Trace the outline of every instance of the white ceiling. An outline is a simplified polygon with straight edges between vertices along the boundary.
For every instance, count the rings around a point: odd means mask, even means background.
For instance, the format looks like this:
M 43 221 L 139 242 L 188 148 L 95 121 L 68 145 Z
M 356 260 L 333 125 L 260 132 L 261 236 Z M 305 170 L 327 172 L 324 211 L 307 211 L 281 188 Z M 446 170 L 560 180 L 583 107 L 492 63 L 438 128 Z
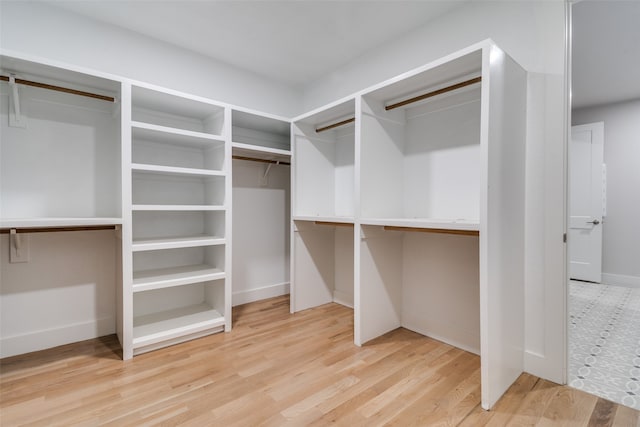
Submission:
M 581 1 L 573 5 L 572 76 L 572 107 L 576 108 L 634 99 L 640 99 L 640 0 L 632 1 Z
M 303 86 L 347 63 L 365 52 L 413 30 L 465 2 L 457 0 L 399 1 L 210 1 L 148 1 L 134 0 L 124 1 L 106 0 L 84 1 L 52 0 L 51 4 L 100 21 L 122 27 L 225 62 L 290 85 Z

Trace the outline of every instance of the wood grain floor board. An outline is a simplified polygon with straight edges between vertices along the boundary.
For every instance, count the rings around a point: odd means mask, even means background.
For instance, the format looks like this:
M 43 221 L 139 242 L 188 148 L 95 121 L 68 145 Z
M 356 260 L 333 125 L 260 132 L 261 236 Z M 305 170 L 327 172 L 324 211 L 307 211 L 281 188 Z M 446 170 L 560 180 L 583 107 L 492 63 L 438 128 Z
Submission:
M 408 426 L 597 426 L 640 427 L 640 412 L 526 374 L 522 375 L 490 413 L 480 408 L 480 357 L 404 329 L 397 329 L 360 347 L 353 345 L 353 310 L 336 304 L 330 304 L 290 315 L 287 296 L 234 307 L 234 327 L 231 332 L 218 334 L 137 356 L 131 361 L 120 361 L 120 348 L 114 335 L 0 360 L 0 422 L 1 426 L 181 426 L 375 426 L 387 425 Z

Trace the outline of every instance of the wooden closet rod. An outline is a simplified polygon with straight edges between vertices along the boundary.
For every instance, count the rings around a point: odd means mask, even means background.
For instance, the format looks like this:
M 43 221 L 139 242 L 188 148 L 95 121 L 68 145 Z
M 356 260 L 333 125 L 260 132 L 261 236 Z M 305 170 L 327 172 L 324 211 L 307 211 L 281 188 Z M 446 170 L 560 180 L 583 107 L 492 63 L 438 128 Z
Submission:
M 462 235 L 479 236 L 479 231 L 475 230 L 467 230 L 447 229 L 425 228 L 404 227 L 398 226 L 384 226 L 384 231 L 400 231 L 419 232 L 432 233 L 449 234 Z
M 385 110 L 389 111 L 390 110 L 397 108 L 432 97 L 448 92 L 452 91 L 471 85 L 481 82 L 482 78 L 481 77 L 477 77 L 453 85 L 420 95 L 406 100 L 395 103 L 385 106 Z
M 290 165 L 290 163 L 288 162 L 274 160 L 253 158 L 241 156 L 232 156 L 232 158 L 238 160 L 242 160 L 258 162 L 274 164 L 279 165 Z
M 15 83 L 24 85 L 56 91 L 82 96 L 93 98 L 110 102 L 115 102 L 115 98 L 103 95 L 82 91 L 58 86 L 42 83 L 21 79 L 15 77 Z M 9 76 L 0 76 L 0 81 L 4 81 L 9 82 Z
M 345 120 L 315 129 L 316 133 L 318 133 L 332 129 L 338 127 L 351 123 L 355 122 L 355 117 L 353 117 Z
M 354 223 L 335 222 L 327 221 L 314 221 L 315 225 L 319 225 L 338 226 L 354 228 Z
M 48 227 L 29 227 L 25 228 L 17 227 L 4 228 L 0 229 L 0 234 L 9 234 L 11 230 L 16 230 L 16 232 L 20 234 L 25 233 L 55 232 L 78 231 L 108 230 L 116 230 L 118 226 L 116 225 L 98 225 L 96 226 L 68 226 L 54 227 L 56 226 Z

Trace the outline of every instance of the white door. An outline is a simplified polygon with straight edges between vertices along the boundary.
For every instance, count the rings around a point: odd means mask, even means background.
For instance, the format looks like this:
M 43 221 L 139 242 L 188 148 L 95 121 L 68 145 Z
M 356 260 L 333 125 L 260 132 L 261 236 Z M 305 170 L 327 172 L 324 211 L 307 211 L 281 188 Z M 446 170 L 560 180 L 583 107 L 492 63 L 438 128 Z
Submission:
M 601 283 L 602 245 L 603 183 L 603 157 L 604 123 L 600 122 L 572 127 L 572 135 L 569 153 L 569 186 L 570 190 L 569 205 L 570 218 L 569 223 L 569 241 L 570 275 L 572 279 Z

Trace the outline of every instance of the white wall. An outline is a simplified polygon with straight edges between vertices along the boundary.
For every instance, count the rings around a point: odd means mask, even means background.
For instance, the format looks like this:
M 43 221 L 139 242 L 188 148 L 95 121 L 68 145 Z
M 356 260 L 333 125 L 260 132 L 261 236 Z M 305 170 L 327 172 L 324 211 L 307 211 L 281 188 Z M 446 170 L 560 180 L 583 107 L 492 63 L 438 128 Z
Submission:
M 564 117 L 565 69 L 564 65 L 565 5 L 563 1 L 473 1 L 398 39 L 383 45 L 343 66 L 305 88 L 303 96 L 303 109 L 308 110 L 345 96 L 487 38 L 491 38 L 529 72 L 527 133 L 526 209 L 525 236 L 526 240 L 525 319 L 526 340 L 525 368 L 528 372 L 559 382 L 563 382 L 565 312 L 564 253 L 565 247 L 562 241 L 564 230 Z
M 3 49 L 135 79 L 245 107 L 287 116 L 299 111 L 299 93 L 292 88 L 250 72 L 121 28 L 98 22 L 46 4 L 34 2 L 2 1 L 0 5 L 0 47 Z M 213 41 L 223 43 L 223 40 Z
M 603 221 L 603 283 L 634 284 L 640 287 L 640 228 L 638 221 L 640 214 L 640 100 L 578 109 L 572 111 L 572 125 L 577 125 L 603 121 L 605 134 L 604 143 L 604 161 L 607 167 L 607 215 Z
M 288 166 L 271 166 L 266 185 L 260 184 L 268 164 L 248 161 L 233 160 L 233 259 L 233 306 L 253 301 L 285 294 L 289 292 L 290 171 Z

